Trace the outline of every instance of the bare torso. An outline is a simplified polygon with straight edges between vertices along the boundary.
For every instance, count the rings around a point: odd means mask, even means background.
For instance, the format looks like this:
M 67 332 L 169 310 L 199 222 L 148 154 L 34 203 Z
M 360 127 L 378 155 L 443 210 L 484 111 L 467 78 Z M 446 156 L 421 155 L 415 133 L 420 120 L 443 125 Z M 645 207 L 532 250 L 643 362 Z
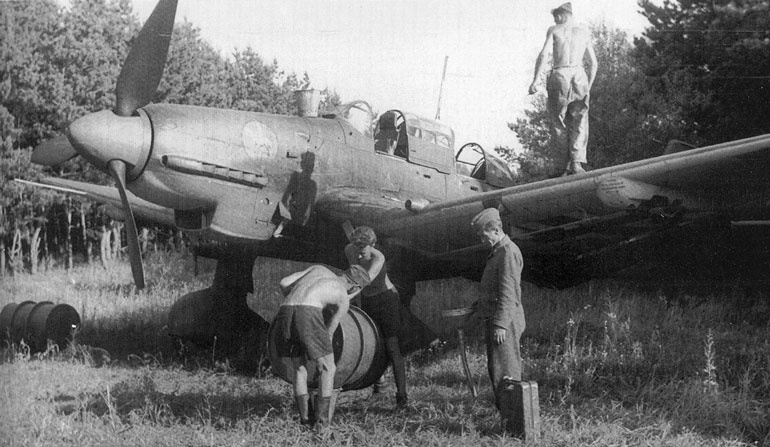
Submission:
M 339 276 L 327 268 L 320 266 L 313 266 L 301 273 L 291 286 L 291 290 L 282 305 L 303 305 L 322 308 L 328 305 L 338 305 L 342 302 L 347 301 L 348 297 L 347 291 Z
M 575 25 L 571 23 L 565 23 L 552 26 L 551 31 L 553 39 L 553 67 L 556 68 L 582 65 L 583 59 L 590 41 L 590 35 L 587 29 Z

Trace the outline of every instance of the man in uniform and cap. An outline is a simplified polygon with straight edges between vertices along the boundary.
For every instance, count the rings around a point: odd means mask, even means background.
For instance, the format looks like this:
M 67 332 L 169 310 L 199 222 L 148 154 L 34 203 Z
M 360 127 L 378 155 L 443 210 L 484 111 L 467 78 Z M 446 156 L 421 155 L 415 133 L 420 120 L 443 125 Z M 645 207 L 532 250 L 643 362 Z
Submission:
M 279 357 L 291 358 L 294 366 L 294 377 L 293 386 L 295 401 L 300 414 L 300 421 L 303 425 L 316 422 L 327 426 L 335 409 L 330 408 L 336 368 L 332 346 L 332 337 L 342 317 L 348 312 L 350 300 L 371 282 L 367 271 L 359 265 L 353 265 L 340 275 L 321 265 L 314 265 L 304 270 L 285 277 L 280 281 L 280 288 L 286 298 L 281 305 L 273 323 L 279 332 L 275 342 L 276 351 Z M 315 417 L 310 416 L 310 411 L 306 364 L 308 360 L 315 361 L 319 373 L 320 395 L 315 408 Z M 327 306 L 337 306 L 328 324 L 324 322 L 323 309 Z
M 499 211 L 494 208 L 487 208 L 475 216 L 471 222 L 471 227 L 485 246 L 491 249 L 480 283 L 481 296 L 474 305 L 474 317 L 483 319 L 486 332 L 485 337 L 489 374 L 495 397 L 495 405 L 500 409 L 501 393 L 506 382 L 521 382 L 522 364 L 519 344 L 521 335 L 525 327 L 525 319 L 521 299 L 521 275 L 523 264 L 522 254 L 518 248 L 503 231 Z
M 547 80 L 547 90 L 548 96 L 547 107 L 553 126 L 553 131 L 562 154 L 567 157 L 566 168 L 563 175 L 576 174 L 584 172 L 583 163 L 587 163 L 588 115 L 590 90 L 596 77 L 598 65 L 589 30 L 573 22 L 571 3 L 567 2 L 552 10 L 555 24 L 548 29 L 544 46 L 537 57 L 534 77 L 529 89 L 530 95 L 535 93 L 549 51 L 552 46 L 553 60 L 552 70 Z M 583 63 L 584 59 L 587 63 L 588 73 L 584 70 Z

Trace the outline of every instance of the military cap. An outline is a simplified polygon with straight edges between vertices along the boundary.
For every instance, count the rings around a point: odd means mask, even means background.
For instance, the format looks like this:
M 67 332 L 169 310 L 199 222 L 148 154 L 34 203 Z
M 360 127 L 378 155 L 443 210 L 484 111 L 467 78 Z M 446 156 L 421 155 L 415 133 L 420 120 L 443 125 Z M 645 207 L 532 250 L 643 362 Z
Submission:
M 496 208 L 486 208 L 475 216 L 473 218 L 471 221 L 471 227 L 476 231 L 480 231 L 484 229 L 488 223 L 495 221 L 501 222 L 500 213 Z
M 349 280 L 358 286 L 362 288 L 367 287 L 371 282 L 371 280 L 366 269 L 361 266 L 356 264 L 357 265 L 352 265 L 347 269 L 343 273 Z
M 572 7 L 571 2 L 567 2 L 550 11 L 552 14 L 556 14 L 558 12 L 563 11 L 572 14 Z

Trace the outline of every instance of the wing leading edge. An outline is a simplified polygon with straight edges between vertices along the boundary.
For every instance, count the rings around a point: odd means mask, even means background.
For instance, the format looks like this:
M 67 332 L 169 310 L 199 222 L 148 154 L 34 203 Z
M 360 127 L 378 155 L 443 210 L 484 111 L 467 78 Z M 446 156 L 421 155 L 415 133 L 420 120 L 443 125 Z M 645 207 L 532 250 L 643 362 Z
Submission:
M 105 186 L 58 178 L 46 177 L 39 183 L 16 179 L 17 182 L 60 191 L 65 193 L 84 196 L 96 202 L 108 204 L 111 217 L 120 220 L 124 219 L 122 202 L 118 190 L 110 186 Z M 169 226 L 174 226 L 174 215 L 173 210 L 156 205 L 133 195 L 130 191 L 125 191 L 135 214 L 146 220 Z

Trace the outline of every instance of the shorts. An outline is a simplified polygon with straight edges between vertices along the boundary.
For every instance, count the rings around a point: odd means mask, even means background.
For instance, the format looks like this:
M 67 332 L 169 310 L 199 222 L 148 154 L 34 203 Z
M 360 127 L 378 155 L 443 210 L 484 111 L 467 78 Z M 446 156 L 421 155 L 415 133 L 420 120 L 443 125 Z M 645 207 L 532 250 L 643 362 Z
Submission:
M 362 305 L 362 309 L 372 318 L 379 328 L 382 333 L 383 338 L 397 337 L 400 331 L 402 324 L 401 304 L 398 293 L 394 289 L 389 289 L 376 295 L 361 297 Z
M 275 338 L 275 346 L 278 357 L 305 357 L 311 361 L 333 353 L 332 343 L 325 324 L 322 309 L 317 307 L 301 305 L 293 305 L 291 306 L 281 306 L 273 322 L 276 331 Z

